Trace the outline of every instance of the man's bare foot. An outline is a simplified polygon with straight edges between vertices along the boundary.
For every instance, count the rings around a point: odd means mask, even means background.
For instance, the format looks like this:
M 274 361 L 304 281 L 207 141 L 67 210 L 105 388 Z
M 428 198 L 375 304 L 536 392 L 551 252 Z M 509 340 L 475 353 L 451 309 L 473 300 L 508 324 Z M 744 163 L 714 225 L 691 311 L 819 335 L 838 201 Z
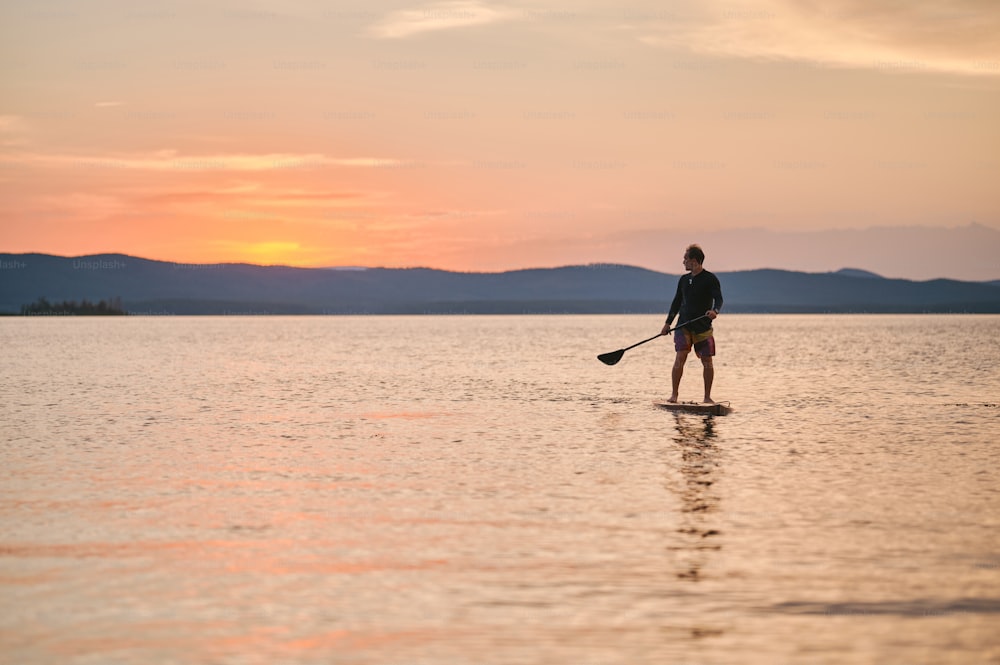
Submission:
M 713 404 L 715 403 L 713 399 L 711 397 L 707 396 L 703 399 L 704 403 Z
M 677 403 L 678 399 L 678 395 L 674 394 L 666 401 L 669 403 Z

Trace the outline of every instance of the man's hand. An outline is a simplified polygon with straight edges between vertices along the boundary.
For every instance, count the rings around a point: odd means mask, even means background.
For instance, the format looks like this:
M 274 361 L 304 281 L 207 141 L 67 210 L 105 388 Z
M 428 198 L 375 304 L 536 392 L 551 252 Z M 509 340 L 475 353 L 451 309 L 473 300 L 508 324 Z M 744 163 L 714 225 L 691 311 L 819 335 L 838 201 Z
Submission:
M 706 313 L 706 317 L 707 316 L 712 320 L 714 320 L 718 315 L 718 313 L 714 310 L 709 309 Z
M 665 335 L 669 333 L 671 329 L 671 324 L 666 322 L 661 330 L 660 335 Z

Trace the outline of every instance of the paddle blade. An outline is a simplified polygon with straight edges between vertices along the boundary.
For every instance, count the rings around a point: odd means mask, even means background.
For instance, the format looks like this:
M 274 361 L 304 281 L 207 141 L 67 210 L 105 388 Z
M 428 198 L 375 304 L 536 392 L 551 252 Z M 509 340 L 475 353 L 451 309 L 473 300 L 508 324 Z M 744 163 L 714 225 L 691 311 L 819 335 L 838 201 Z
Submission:
M 602 354 L 598 356 L 598 359 L 606 365 L 614 365 L 619 362 L 625 353 L 625 349 L 621 349 L 616 351 Z

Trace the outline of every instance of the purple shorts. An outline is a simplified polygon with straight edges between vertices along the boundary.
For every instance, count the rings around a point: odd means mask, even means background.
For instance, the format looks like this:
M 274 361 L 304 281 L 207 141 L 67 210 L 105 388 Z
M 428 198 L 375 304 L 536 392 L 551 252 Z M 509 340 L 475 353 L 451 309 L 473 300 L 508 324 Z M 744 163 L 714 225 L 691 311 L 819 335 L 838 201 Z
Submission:
M 713 330 L 711 329 L 702 333 L 692 334 L 683 327 L 674 331 L 674 340 L 675 350 L 678 352 L 690 351 L 693 347 L 697 357 L 701 358 L 705 358 L 714 356 L 716 351 Z

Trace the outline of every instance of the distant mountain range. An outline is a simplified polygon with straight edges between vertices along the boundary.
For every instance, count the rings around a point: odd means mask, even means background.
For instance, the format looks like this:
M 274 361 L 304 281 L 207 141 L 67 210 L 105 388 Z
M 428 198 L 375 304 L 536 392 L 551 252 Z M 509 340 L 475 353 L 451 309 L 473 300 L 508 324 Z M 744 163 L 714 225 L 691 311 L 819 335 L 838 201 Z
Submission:
M 117 254 L 65 257 L 42 254 L 0 254 L 0 312 L 19 312 L 21 307 L 43 296 L 51 301 L 121 298 L 122 304 L 132 314 L 434 314 L 457 313 L 664 313 L 669 306 L 679 276 L 623 265 L 603 264 L 489 273 L 463 273 L 423 268 L 401 269 L 367 268 L 337 269 L 264 266 L 241 264 L 177 264 Z M 845 269 L 831 273 L 809 273 L 767 269 L 720 273 L 727 311 L 801 313 L 824 312 L 959 312 L 1000 313 L 1000 282 L 969 282 L 941 279 L 920 282 L 884 278 L 865 270 Z

